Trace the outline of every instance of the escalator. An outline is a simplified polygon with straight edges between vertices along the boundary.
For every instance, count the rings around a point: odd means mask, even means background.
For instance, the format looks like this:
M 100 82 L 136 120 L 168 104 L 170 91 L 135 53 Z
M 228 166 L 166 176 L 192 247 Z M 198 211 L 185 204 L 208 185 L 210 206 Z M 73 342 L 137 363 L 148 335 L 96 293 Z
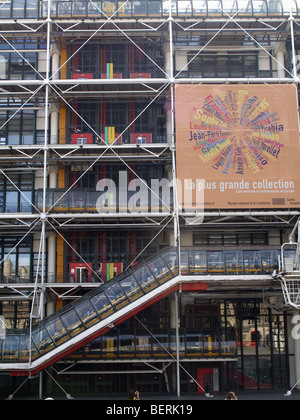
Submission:
M 113 327 L 124 321 L 143 309 L 178 289 L 178 254 L 176 249 L 168 249 L 131 271 L 125 273 L 111 281 L 88 293 L 81 298 L 68 305 L 61 310 L 37 323 L 31 330 L 19 331 L 8 330 L 5 340 L 1 340 L 1 350 L 0 371 L 9 371 L 12 376 L 24 376 L 33 375 L 101 335 L 106 333 Z

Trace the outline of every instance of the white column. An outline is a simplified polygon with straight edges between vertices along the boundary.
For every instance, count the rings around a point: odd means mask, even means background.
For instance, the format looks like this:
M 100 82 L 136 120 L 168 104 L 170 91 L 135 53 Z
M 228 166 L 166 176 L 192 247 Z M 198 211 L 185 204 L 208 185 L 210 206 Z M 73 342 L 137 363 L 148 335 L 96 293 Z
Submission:
M 54 104 L 51 104 L 50 109 L 50 115 L 51 119 L 50 124 L 50 143 L 51 145 L 58 144 L 59 130 L 59 109 L 58 105 Z
M 55 80 L 59 79 L 59 72 L 58 70 L 60 66 L 60 52 L 59 48 L 56 44 L 52 44 L 51 47 L 52 65 L 52 79 Z
M 277 63 L 277 68 L 278 78 L 285 78 L 285 58 L 286 50 L 285 45 L 284 43 L 280 43 L 275 50 L 275 52 Z

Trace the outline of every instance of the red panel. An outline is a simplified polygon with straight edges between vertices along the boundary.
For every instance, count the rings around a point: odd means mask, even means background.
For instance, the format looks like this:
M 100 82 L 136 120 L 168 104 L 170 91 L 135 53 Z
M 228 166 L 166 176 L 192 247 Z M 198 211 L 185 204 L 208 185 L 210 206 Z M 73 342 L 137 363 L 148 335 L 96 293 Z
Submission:
M 136 79 L 139 78 L 151 78 L 151 73 L 130 73 L 130 78 Z
M 184 291 L 207 291 L 207 283 L 183 283 L 181 286 L 181 290 Z
M 85 133 L 87 134 L 82 133 L 78 134 L 79 133 L 73 133 L 71 137 L 72 144 L 78 144 L 78 139 L 80 143 L 80 139 L 86 139 L 85 142 L 87 144 L 92 144 L 93 142 L 93 134 L 91 133 Z
M 90 283 L 92 280 L 92 263 L 78 263 L 74 262 L 76 263 L 70 263 L 70 281 L 71 283 L 76 282 L 76 267 L 86 267 L 88 271 L 87 274 L 87 281 Z M 86 281 L 86 278 L 82 280 L 85 284 Z
M 72 75 L 72 79 L 81 79 L 79 80 L 88 79 L 93 79 L 93 74 L 91 73 L 73 73 Z

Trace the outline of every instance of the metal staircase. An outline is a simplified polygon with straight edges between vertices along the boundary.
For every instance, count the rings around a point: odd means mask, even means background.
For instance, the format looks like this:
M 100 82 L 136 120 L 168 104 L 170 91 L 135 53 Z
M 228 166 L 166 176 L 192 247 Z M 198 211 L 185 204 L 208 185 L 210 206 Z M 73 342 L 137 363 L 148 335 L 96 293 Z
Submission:
M 132 271 L 123 273 L 122 275 L 92 291 L 54 314 L 44 319 L 26 331 L 7 331 L 5 339 L 2 340 L 0 370 L 10 371 L 11 375 L 25 376 L 33 375 L 102 334 L 106 333 L 112 327 L 124 321 L 144 308 L 167 295 L 178 288 L 178 252 L 174 249 L 169 249 Z

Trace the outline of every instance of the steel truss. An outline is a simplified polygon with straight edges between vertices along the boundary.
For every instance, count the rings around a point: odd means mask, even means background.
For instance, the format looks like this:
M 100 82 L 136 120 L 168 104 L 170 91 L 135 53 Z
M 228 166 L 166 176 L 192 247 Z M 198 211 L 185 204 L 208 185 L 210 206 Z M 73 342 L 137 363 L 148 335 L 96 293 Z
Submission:
M 2 260 L 1 265 L 24 239 L 32 232 L 40 237 L 39 255 L 34 288 L 16 284 L 7 286 L 13 292 L 12 299 L 16 299 L 15 293 L 24 299 L 31 299 L 33 308 L 38 307 L 38 313 L 32 311 L 31 320 L 44 317 L 44 304 L 48 287 L 57 293 L 58 288 L 46 283 L 46 245 L 47 235 L 52 232 L 61 237 L 67 246 L 71 246 L 61 233 L 65 229 L 85 229 L 99 227 L 122 227 L 130 224 L 155 229 L 159 232 L 173 225 L 174 245 L 180 248 L 180 225 L 189 225 L 189 214 L 183 214 L 178 209 L 176 191 L 176 159 L 174 89 L 176 84 L 229 83 L 299 83 L 295 37 L 299 35 L 300 17 L 294 17 L 292 8 L 289 16 L 256 18 L 252 17 L 241 17 L 238 12 L 230 14 L 224 10 L 220 10 L 220 17 L 174 17 L 172 13 L 172 0 L 169 3 L 169 12 L 167 16 L 150 18 L 140 17 L 135 19 L 116 17 L 119 10 L 108 15 L 91 0 L 90 2 L 99 12 L 99 19 L 86 17 L 57 19 L 52 12 L 52 0 L 46 0 L 47 12 L 40 19 L 1 19 L 1 40 L 6 43 L 12 53 L 16 53 L 34 72 L 34 78 L 26 80 L 0 80 L 0 99 L 8 98 L 8 110 L 14 109 L 14 113 L 1 125 L 0 130 L 24 109 L 42 110 L 44 114 L 44 143 L 37 145 L 18 145 L 0 146 L 0 172 L 33 208 L 33 213 L 0 213 L 0 230 L 6 235 L 16 228 L 21 234 L 20 241 Z M 167 213 L 149 214 L 128 214 L 54 213 L 45 205 L 50 171 L 56 165 L 87 161 L 87 169 L 82 172 L 81 178 L 98 162 L 118 161 L 138 179 L 143 182 L 139 176 L 127 163 L 133 160 L 139 161 L 168 162 L 171 166 L 174 189 L 174 208 Z M 170 117 L 167 143 L 146 145 L 117 145 L 116 141 L 109 145 L 105 144 L 102 134 L 96 132 L 72 105 L 72 99 L 87 96 L 91 98 L 108 97 L 147 98 L 148 104 L 136 118 L 130 122 L 125 131 L 150 107 L 160 98 L 170 97 Z M 161 74 L 161 77 L 148 79 L 105 79 L 79 80 L 60 78 L 61 72 L 72 58 L 72 55 L 64 62 L 54 64 L 55 46 L 60 39 L 68 41 L 78 38 L 85 40 L 73 55 L 99 36 L 105 39 L 117 38 L 125 40 L 133 45 L 153 63 Z M 181 73 L 185 71 L 190 63 L 203 53 L 216 50 L 214 43 L 217 39 L 223 49 L 228 47 L 228 35 L 235 39 L 234 49 L 245 48 L 243 40 L 262 51 L 288 76 L 271 78 L 182 78 Z M 83 145 L 59 144 L 58 133 L 52 131 L 50 121 L 51 107 L 59 102 L 63 103 L 101 140 L 99 145 Z M 207 212 L 205 222 L 208 226 L 221 226 L 223 222 L 240 223 L 241 218 L 252 225 L 275 223 L 288 227 L 295 217 L 300 215 L 300 211 L 252 211 L 246 212 Z M 12 171 L 42 171 L 42 189 L 43 193 L 42 208 L 37 208 L 13 182 L 10 175 Z M 43 73 L 25 58 L 24 51 L 14 47 L 14 40 L 25 36 L 30 40 L 44 40 L 47 48 L 33 51 L 46 54 L 46 67 Z M 163 69 L 137 45 L 136 37 L 146 37 L 152 41 L 165 38 L 166 54 L 166 65 Z M 274 44 L 291 39 L 293 68 L 292 73 L 271 54 Z M 179 48 L 180 37 L 191 40 L 191 48 L 195 54 L 177 73 L 174 68 L 174 51 Z M 64 289 L 58 296 L 65 297 L 72 293 L 74 285 L 64 284 Z M 204 46 L 194 46 L 193 39 L 205 39 Z M 75 183 L 66 190 L 65 195 L 74 187 Z

